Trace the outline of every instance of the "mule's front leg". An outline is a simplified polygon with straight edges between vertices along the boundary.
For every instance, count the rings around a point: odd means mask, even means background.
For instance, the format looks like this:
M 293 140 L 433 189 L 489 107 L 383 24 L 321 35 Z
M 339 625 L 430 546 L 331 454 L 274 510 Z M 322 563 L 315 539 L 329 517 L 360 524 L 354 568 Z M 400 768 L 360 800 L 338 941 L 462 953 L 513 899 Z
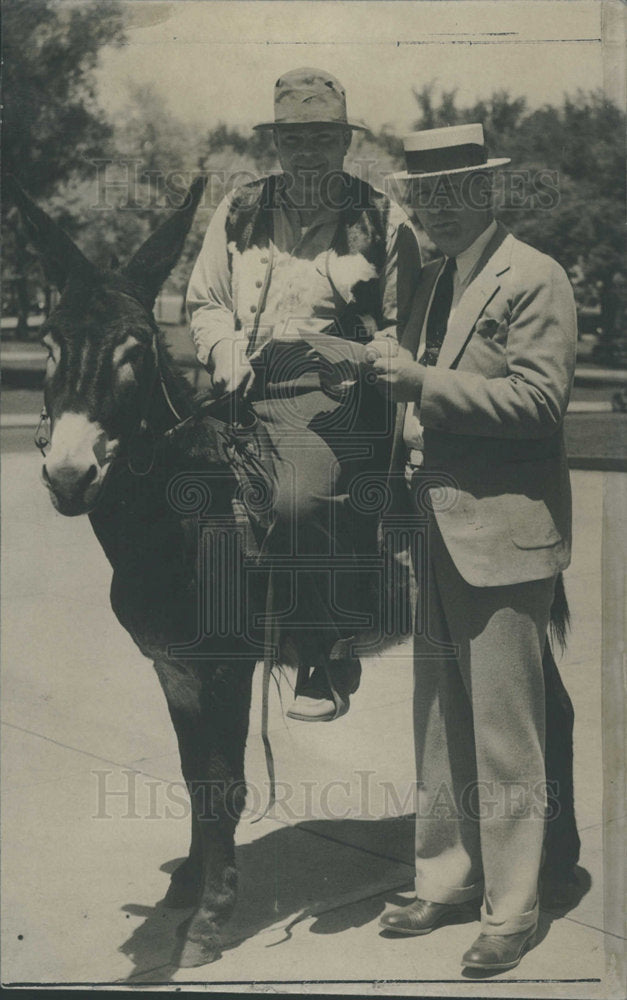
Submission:
M 202 884 L 198 904 L 186 928 L 184 943 L 179 961 L 180 966 L 202 965 L 221 957 L 221 930 L 233 911 L 237 893 L 237 874 L 234 843 L 235 829 L 245 801 L 245 789 L 243 775 L 234 774 L 231 761 L 214 746 L 211 756 L 211 771 L 220 773 L 220 777 L 208 781 L 188 783 L 203 854 L 203 867 Z
M 217 667 L 212 664 L 199 664 L 189 668 L 176 664 L 160 663 L 155 665 L 165 692 L 178 740 L 183 774 L 189 790 L 192 807 L 192 843 L 188 859 L 173 875 L 167 902 L 179 905 L 196 904 L 197 908 L 188 924 L 179 964 L 189 966 L 205 964 L 218 958 L 221 952 L 220 928 L 228 918 L 235 904 L 237 881 L 234 850 L 234 833 L 245 799 L 243 764 L 248 723 L 253 663 L 233 664 Z
M 192 808 L 192 821 L 191 840 L 188 856 L 176 869 L 172 874 L 170 884 L 163 903 L 170 908 L 186 908 L 197 905 L 202 893 L 203 875 L 203 859 L 201 839 L 198 822 Z

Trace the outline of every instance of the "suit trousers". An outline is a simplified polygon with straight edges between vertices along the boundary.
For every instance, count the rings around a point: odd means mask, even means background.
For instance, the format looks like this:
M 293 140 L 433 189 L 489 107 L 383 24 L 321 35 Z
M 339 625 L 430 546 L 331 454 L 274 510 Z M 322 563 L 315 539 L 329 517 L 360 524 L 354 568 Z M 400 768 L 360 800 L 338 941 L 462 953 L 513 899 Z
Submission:
M 414 719 L 417 777 L 416 860 L 416 891 L 419 898 L 449 904 L 482 897 L 482 932 L 492 934 L 512 934 L 536 925 L 538 912 L 538 881 L 546 816 L 546 784 L 544 759 L 545 705 L 542 659 L 555 583 L 555 577 L 509 586 L 478 588 L 467 584 L 455 567 L 432 512 L 425 527 L 424 566 L 419 574 L 419 600 L 415 639 Z

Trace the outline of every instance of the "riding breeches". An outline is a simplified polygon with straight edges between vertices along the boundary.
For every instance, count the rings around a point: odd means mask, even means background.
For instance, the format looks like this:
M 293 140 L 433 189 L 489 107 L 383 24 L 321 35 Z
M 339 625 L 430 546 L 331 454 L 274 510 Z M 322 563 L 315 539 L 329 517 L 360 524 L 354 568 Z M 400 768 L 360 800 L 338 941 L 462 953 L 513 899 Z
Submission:
M 261 545 L 261 557 L 272 573 L 272 607 L 274 620 L 282 636 L 290 636 L 303 658 L 313 665 L 322 657 L 328 657 L 335 642 L 373 627 L 373 596 L 376 586 L 371 565 L 377 554 L 377 529 L 379 513 L 367 500 L 367 484 L 385 469 L 384 445 L 373 445 L 371 431 L 359 421 L 358 407 L 350 415 L 344 401 L 332 398 L 318 386 L 285 396 L 264 399 L 252 404 L 258 419 L 263 422 L 272 446 L 272 457 L 265 465 L 272 494 L 270 523 Z

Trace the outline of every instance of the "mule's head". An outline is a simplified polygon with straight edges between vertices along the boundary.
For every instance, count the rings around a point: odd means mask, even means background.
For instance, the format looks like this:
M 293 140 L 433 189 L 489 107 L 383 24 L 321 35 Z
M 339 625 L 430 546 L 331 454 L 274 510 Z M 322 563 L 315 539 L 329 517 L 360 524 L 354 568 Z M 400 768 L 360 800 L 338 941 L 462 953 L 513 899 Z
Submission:
M 156 375 L 157 330 L 151 311 L 159 289 L 178 259 L 204 186 L 200 177 L 193 184 L 183 206 L 150 236 L 122 271 L 99 270 L 86 259 L 70 238 L 15 185 L 14 194 L 30 239 L 40 255 L 47 276 L 61 292 L 60 301 L 40 331 L 48 354 L 44 393 L 46 408 L 51 424 L 50 448 L 41 472 L 56 510 L 71 516 L 88 512 L 95 505 L 114 459 L 126 449 L 130 435 L 136 431 L 148 403 Z

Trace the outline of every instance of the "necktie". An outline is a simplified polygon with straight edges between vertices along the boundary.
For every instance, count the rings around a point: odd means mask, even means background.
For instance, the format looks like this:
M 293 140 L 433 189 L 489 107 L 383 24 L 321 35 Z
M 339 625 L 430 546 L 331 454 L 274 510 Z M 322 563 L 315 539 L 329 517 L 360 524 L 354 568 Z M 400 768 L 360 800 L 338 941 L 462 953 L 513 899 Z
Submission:
M 431 304 L 427 321 L 425 350 L 421 359 L 421 363 L 426 366 L 435 365 L 445 336 L 453 297 L 453 283 L 456 266 L 456 259 L 452 257 L 447 259 L 444 267 L 438 279 Z

